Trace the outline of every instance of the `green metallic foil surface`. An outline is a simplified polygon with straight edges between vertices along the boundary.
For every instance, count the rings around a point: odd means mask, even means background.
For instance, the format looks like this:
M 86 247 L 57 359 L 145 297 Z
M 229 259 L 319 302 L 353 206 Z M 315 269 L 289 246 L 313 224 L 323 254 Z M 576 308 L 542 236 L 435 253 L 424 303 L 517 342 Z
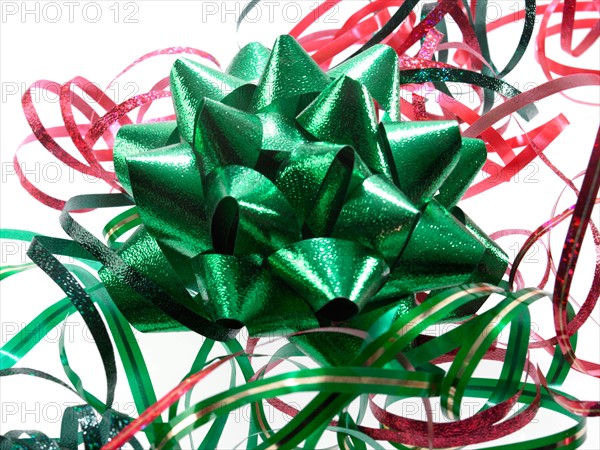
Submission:
M 485 146 L 478 140 L 461 138 L 457 122 L 399 122 L 399 73 L 395 51 L 378 44 L 325 74 L 291 36 L 280 36 L 271 51 L 256 43 L 243 48 L 225 73 L 186 59 L 177 60 L 171 72 L 171 88 L 177 121 L 165 124 L 127 125 L 119 130 L 114 149 L 117 176 L 134 198 L 143 226 L 119 249 L 121 256 L 133 267 L 199 314 L 233 330 L 246 326 L 252 336 L 281 334 L 334 325 L 367 329 L 381 314 L 394 308 L 403 315 L 415 305 L 414 294 L 476 282 L 498 283 L 506 270 L 508 257 L 455 205 L 485 161 Z M 185 328 L 135 291 L 136 287 L 104 267 L 100 274 L 119 309 L 136 328 L 145 331 Z M 294 339 L 312 356 L 340 364 L 340 348 L 351 357 L 359 351 L 357 339 L 302 337 Z M 461 314 L 474 314 L 476 306 L 461 310 Z

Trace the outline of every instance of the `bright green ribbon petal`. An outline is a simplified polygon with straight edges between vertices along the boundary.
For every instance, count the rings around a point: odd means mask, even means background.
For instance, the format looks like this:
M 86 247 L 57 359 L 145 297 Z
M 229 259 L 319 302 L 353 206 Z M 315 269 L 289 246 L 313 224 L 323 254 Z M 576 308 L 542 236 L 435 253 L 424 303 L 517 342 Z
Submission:
M 187 291 L 156 242 L 142 225 L 133 235 L 117 252 L 124 262 L 135 267 L 140 274 L 155 282 L 183 304 L 190 304 L 191 300 Z M 178 321 L 174 320 L 154 305 L 134 288 L 123 282 L 122 278 L 106 267 L 103 267 L 99 272 L 100 278 L 121 312 L 134 327 L 141 331 L 160 331 L 166 329 L 183 329 Z M 198 309 L 194 304 L 194 309 Z
M 457 161 L 453 169 L 443 182 L 439 189 L 439 194 L 435 195 L 435 199 L 448 208 L 456 205 L 485 164 L 487 160 L 487 150 L 483 141 L 477 139 L 467 138 L 463 138 Z
M 345 320 L 355 315 L 374 294 L 380 289 L 389 273 L 389 268 L 380 255 L 354 242 L 338 239 L 319 238 L 301 241 L 278 251 L 269 258 L 269 264 L 277 275 L 284 280 L 300 294 L 315 312 L 330 320 L 336 321 Z
M 393 158 L 396 169 L 400 189 L 414 202 L 418 205 L 423 205 L 430 201 L 456 166 L 461 148 L 461 139 L 459 130 L 454 122 L 404 122 L 384 123 L 385 135 L 384 145 L 388 145 L 389 151 Z
M 256 116 L 206 98 L 199 107 L 194 136 L 194 149 L 198 156 L 198 162 L 202 173 L 205 177 L 217 167 L 236 164 L 250 167 L 254 167 L 258 158 L 262 142 L 262 124 Z
M 217 101 L 221 101 L 235 90 L 245 84 L 243 80 L 203 65 L 197 62 L 184 58 L 176 61 L 171 71 L 170 78 L 170 85 L 174 106 L 177 112 L 177 123 L 179 131 L 184 139 L 188 142 L 192 142 L 196 115 L 202 100 L 206 97 Z
M 300 239 L 299 225 L 295 217 L 293 209 L 282 194 L 270 180 L 255 170 L 241 166 L 226 166 L 213 172 L 207 181 L 208 189 L 206 202 L 209 213 L 213 246 L 217 252 L 231 254 L 247 254 L 256 253 L 267 255 L 288 244 Z
M 352 78 L 364 85 L 372 96 L 386 113 L 387 117 L 381 120 L 400 121 L 400 82 L 399 61 L 397 53 L 390 47 L 385 45 L 376 45 L 330 70 L 326 74 L 335 79 L 345 75 Z
M 485 250 L 484 245 L 444 208 L 438 203 L 433 201 L 428 204 L 394 270 L 389 281 L 379 294 L 381 296 L 404 294 L 454 286 L 468 282 L 483 257 Z
M 233 76 L 248 82 L 257 81 L 264 71 L 268 62 L 271 51 L 258 42 L 252 42 L 243 47 L 232 60 L 227 68 L 226 72 Z
M 391 178 L 391 172 L 388 160 L 377 142 L 377 120 L 374 105 L 366 87 L 349 77 L 342 76 L 326 88 L 297 118 L 304 129 L 316 138 L 323 141 L 344 145 L 351 145 L 371 170 L 377 173 L 382 173 Z
M 333 235 L 340 238 L 349 239 L 375 249 L 382 254 L 389 265 L 393 266 L 406 245 L 420 216 L 420 212 L 403 193 L 387 178 L 381 175 L 373 175 L 365 180 L 349 197 L 337 222 Z
M 148 151 L 173 144 L 179 143 L 179 134 L 177 130 L 177 125 L 175 121 L 144 124 L 126 125 L 120 128 L 117 134 L 113 151 L 113 157 L 115 172 L 121 184 L 126 191 L 131 195 L 131 184 L 129 174 L 127 167 L 127 158 L 142 154 Z
M 355 189 L 371 173 L 351 147 L 320 143 L 314 143 L 301 146 L 293 151 L 280 165 L 276 175 L 276 185 L 291 203 L 298 217 L 308 228 L 305 233 L 309 232 L 315 236 L 327 236 L 331 233 L 336 221 L 349 193 Z
M 211 242 L 205 209 L 205 202 L 202 181 L 198 172 L 196 155 L 187 143 L 180 143 L 127 158 L 128 171 L 132 181 L 133 193 L 140 216 L 148 231 L 161 245 L 178 250 L 185 256 L 192 257 L 211 248 Z
M 315 94 L 323 90 L 329 83 L 329 79 L 313 60 L 291 36 L 283 35 L 276 40 L 268 62 L 257 86 L 252 103 L 252 112 L 267 112 L 272 111 L 281 113 L 288 117 L 295 115 L 299 97 L 306 94 Z
M 455 71 L 399 72 L 396 53 L 385 45 L 375 45 L 325 74 L 291 36 L 280 36 L 271 51 L 256 43 L 242 48 L 226 73 L 180 58 L 171 70 L 171 83 L 177 123 L 125 127 L 116 140 L 119 178 L 129 184 L 143 226 L 118 249 L 118 256 L 180 304 L 174 305 L 145 300 L 141 287 L 106 268 L 100 271 L 110 293 L 136 327 L 146 331 L 180 328 L 182 317 L 176 320 L 163 312 L 172 308 L 175 315 L 187 309 L 233 333 L 243 325 L 257 335 L 299 331 L 352 318 L 352 326 L 368 328 L 375 319 L 369 314 L 412 302 L 416 292 L 452 287 L 466 282 L 499 282 L 507 266 L 507 256 L 455 206 L 478 172 L 487 154 L 480 140 L 462 139 L 457 122 L 399 122 L 399 86 L 405 82 L 418 82 L 423 75 L 462 79 Z M 318 347 L 318 358 L 332 359 L 333 341 L 299 338 L 300 345 Z M 481 77 L 474 81 L 510 96 L 517 93 L 506 85 Z M 472 302 L 458 313 L 471 315 L 482 302 Z M 375 102 L 386 113 L 379 122 Z

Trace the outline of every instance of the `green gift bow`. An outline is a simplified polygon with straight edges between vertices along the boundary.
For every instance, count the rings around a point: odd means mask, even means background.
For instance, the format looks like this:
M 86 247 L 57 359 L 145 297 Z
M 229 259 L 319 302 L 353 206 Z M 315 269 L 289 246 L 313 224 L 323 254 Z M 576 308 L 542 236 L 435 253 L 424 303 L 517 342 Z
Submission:
M 280 35 L 271 51 L 256 42 L 241 49 L 225 73 L 186 59 L 178 59 L 172 68 L 170 82 L 177 121 L 126 126 L 120 129 L 114 147 L 115 170 L 122 185 L 134 199 L 143 225 L 118 249 L 122 259 L 211 326 L 198 331 L 213 339 L 231 339 L 245 325 L 251 335 L 280 334 L 336 324 L 365 329 L 383 312 L 396 307 L 399 315 L 414 305 L 414 294 L 473 282 L 498 283 L 506 270 L 508 257 L 456 205 L 486 160 L 486 148 L 481 140 L 461 138 L 457 122 L 399 122 L 400 76 L 397 54 L 389 46 L 376 45 L 325 74 L 292 37 Z M 182 324 L 145 297 L 138 286 L 104 267 L 99 273 L 113 299 L 126 318 L 140 331 L 183 329 Z M 329 334 L 327 338 L 300 337 L 302 346 L 332 362 L 340 360 L 333 350 L 343 344 L 348 352 L 359 343 Z

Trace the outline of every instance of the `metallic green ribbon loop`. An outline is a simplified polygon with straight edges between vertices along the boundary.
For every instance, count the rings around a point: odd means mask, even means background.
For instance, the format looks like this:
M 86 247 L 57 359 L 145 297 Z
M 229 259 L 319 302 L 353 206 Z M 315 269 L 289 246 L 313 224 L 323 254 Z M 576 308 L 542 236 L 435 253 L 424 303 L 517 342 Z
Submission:
M 419 211 L 410 201 L 401 190 L 387 178 L 381 175 L 373 175 L 365 180 L 349 197 L 342 211 L 333 233 L 335 237 L 353 240 L 378 251 L 392 267 L 402 252 L 420 215 Z
M 459 129 L 451 122 L 397 122 L 383 124 L 385 141 L 389 146 L 389 151 L 394 161 L 400 188 L 412 201 L 419 205 L 423 205 L 430 201 L 457 164 L 461 145 L 461 139 Z
M 143 154 L 149 151 L 170 145 L 175 144 L 179 142 L 179 134 L 177 131 L 175 121 L 170 121 L 148 124 L 126 125 L 119 129 L 119 146 L 114 149 L 113 162 L 114 160 L 115 171 L 122 186 L 131 195 L 131 184 L 127 167 L 127 159 L 136 155 Z
M 221 254 L 200 254 L 193 262 L 200 291 L 200 295 L 207 308 L 218 321 L 241 328 L 241 323 L 246 322 L 253 312 L 269 294 L 269 287 L 268 282 L 263 275 L 262 259 L 256 255 L 237 256 Z M 231 283 L 222 283 L 220 278 L 225 276 L 229 279 Z
M 379 255 L 354 242 L 340 239 L 318 238 L 299 242 L 278 251 L 269 258 L 269 263 L 275 273 L 298 292 L 317 314 L 321 314 L 324 318 L 334 321 L 346 320 L 355 315 L 383 284 L 389 273 L 389 268 Z
M 400 82 L 399 61 L 397 53 L 390 47 L 385 45 L 376 45 L 359 54 L 354 58 L 343 63 L 328 71 L 327 74 L 334 79 L 344 75 L 354 79 L 366 87 L 372 97 L 386 113 L 381 121 L 400 121 Z
M 439 193 L 435 197 L 440 203 L 449 208 L 456 205 L 484 165 L 487 160 L 487 152 L 484 142 L 478 139 L 463 138 L 456 164 L 439 189 Z
M 258 80 L 264 71 L 268 62 L 271 51 L 258 42 L 254 42 L 243 47 L 233 59 L 226 70 L 230 75 L 249 82 Z
M 211 248 L 211 241 L 208 227 L 198 226 L 207 222 L 204 193 L 201 179 L 198 175 L 197 158 L 189 144 L 181 143 L 140 154 L 127 157 L 127 165 L 129 176 L 132 181 L 132 191 L 143 223 L 154 238 L 162 245 L 177 251 L 190 258 Z
M 499 282 L 507 266 L 507 256 L 455 205 L 483 164 L 487 152 L 481 140 L 461 139 L 457 122 L 398 122 L 400 76 L 395 52 L 384 45 L 376 45 L 325 74 L 291 36 L 281 36 L 270 51 L 255 43 L 242 49 L 225 74 L 188 60 L 177 60 L 170 75 L 177 123 L 123 127 L 117 136 L 115 154 L 117 174 L 134 198 L 143 226 L 117 251 L 123 261 L 188 309 L 233 332 L 245 325 L 252 335 L 276 334 L 338 324 L 368 329 L 383 312 L 393 309 L 403 316 L 415 305 L 413 294 L 473 282 Z M 124 279 L 103 268 L 100 275 L 113 299 L 134 326 L 144 331 L 181 328 L 181 320 L 174 319 Z M 298 337 L 299 346 L 309 348 L 314 357 L 338 363 L 341 347 L 351 357 L 360 351 L 356 342 Z M 476 301 L 459 311 L 464 315 L 476 311 Z M 379 122 L 375 101 L 386 112 Z
M 219 169 L 208 178 L 207 207 L 211 223 L 211 232 L 214 250 L 220 253 L 248 254 L 255 253 L 268 255 L 285 245 L 300 239 L 300 230 L 292 208 L 283 195 L 270 180 L 258 172 L 247 167 L 230 165 Z
M 217 167 L 224 165 L 235 164 L 253 167 L 256 163 L 262 142 L 262 126 L 260 120 L 255 116 L 206 98 L 200 107 L 197 115 L 194 139 L 194 149 L 199 156 L 198 160 L 202 173 L 206 176 Z
M 171 70 L 170 79 L 171 89 L 174 107 L 177 112 L 177 123 L 179 131 L 186 142 L 192 142 L 196 115 L 200 105 L 205 98 L 221 101 L 238 88 L 246 84 L 243 80 L 187 59 L 178 59 Z
M 348 194 L 361 184 L 364 179 L 370 175 L 370 171 L 351 147 L 321 143 L 313 143 L 302 146 L 290 153 L 280 166 L 276 174 L 275 182 L 277 186 L 294 207 L 295 213 L 305 226 L 305 234 L 309 233 L 315 236 L 325 236 L 330 234 Z
M 356 80 L 343 76 L 331 84 L 305 109 L 297 116 L 297 120 L 307 132 L 319 140 L 344 145 L 352 145 L 371 170 L 377 173 L 382 173 L 391 178 L 390 166 L 388 160 L 377 142 L 377 121 L 375 107 L 367 89 Z
M 304 94 L 315 94 L 321 92 L 328 85 L 330 80 L 327 76 L 304 50 L 291 36 L 284 35 L 279 37 L 276 41 L 264 71 L 258 83 L 252 102 L 252 112 L 279 112 L 289 117 L 295 115 L 296 107 Z

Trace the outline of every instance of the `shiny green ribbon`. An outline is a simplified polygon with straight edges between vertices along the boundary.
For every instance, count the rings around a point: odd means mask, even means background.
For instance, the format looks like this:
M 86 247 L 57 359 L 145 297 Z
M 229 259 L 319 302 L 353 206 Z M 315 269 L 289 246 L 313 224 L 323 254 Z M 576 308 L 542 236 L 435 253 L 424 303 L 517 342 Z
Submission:
M 400 315 L 415 306 L 414 294 L 475 282 L 498 283 L 506 270 L 508 257 L 456 205 L 486 160 L 486 148 L 481 140 L 461 138 L 457 122 L 400 122 L 399 61 L 393 49 L 378 44 L 325 73 L 291 36 L 282 35 L 270 50 L 255 42 L 241 49 L 225 73 L 184 58 L 176 61 L 169 77 L 177 121 L 124 126 L 119 131 L 114 148 L 115 171 L 123 187 L 134 200 L 141 224 L 117 251 L 122 260 L 192 312 L 234 332 L 245 325 L 253 336 L 288 333 L 334 324 L 366 329 L 384 312 L 395 308 Z M 186 329 L 181 323 L 148 300 L 140 283 L 105 266 L 98 273 L 117 306 L 133 326 L 142 331 Z M 300 343 L 335 363 L 335 340 L 302 336 Z M 475 313 L 478 304 L 456 311 L 462 316 Z M 352 350 L 352 338 L 342 344 Z

